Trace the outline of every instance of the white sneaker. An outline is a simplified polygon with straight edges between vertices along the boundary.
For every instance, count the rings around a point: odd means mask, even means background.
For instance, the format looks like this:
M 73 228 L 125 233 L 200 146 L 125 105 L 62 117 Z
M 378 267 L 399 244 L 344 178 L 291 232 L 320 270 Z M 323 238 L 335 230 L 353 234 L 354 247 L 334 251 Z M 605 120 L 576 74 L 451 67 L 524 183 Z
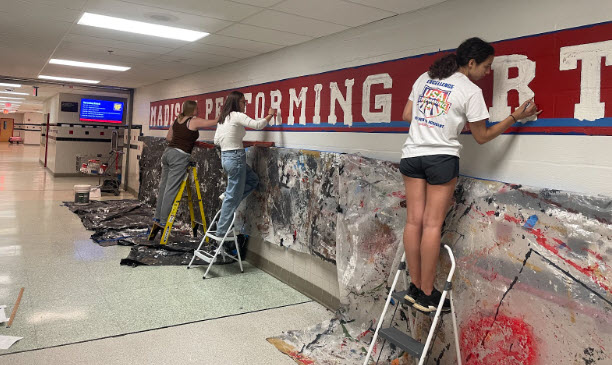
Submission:
M 223 201 L 224 201 L 226 195 L 224 194 L 226 193 L 222 193 L 219 197 L 220 200 Z

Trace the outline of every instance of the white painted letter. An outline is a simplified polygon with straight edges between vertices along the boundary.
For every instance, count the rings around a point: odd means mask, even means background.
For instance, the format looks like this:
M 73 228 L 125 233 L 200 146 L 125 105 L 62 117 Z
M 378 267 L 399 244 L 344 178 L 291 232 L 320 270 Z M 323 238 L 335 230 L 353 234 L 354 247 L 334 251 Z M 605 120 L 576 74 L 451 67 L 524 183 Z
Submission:
M 255 119 L 258 119 L 263 118 L 266 112 L 265 109 L 265 95 L 263 92 L 259 92 L 256 96 L 255 101 Z M 260 107 L 261 104 L 261 109 Z
M 573 46 L 562 47 L 560 51 L 560 70 L 569 70 L 577 68 L 577 60 L 581 60 L 582 66 L 581 74 L 580 97 L 580 102 L 575 105 L 574 114 L 574 118 L 581 120 L 595 120 L 604 117 L 605 109 L 605 103 L 600 101 L 601 83 L 601 58 L 605 56 L 605 65 L 608 66 L 612 65 L 612 40 L 607 41 Z
M 216 108 L 215 119 L 218 119 L 221 113 L 221 112 L 223 105 L 223 97 L 220 97 L 215 99 Z
M 211 99 L 206 99 L 206 112 L 204 120 L 205 119 L 209 119 L 209 116 L 211 112 L 212 114 L 213 106 L 213 100 Z
M 315 94 L 315 109 L 314 113 L 313 122 L 315 124 L 320 124 L 320 114 L 321 96 L 322 84 L 317 84 L 314 86 Z
M 338 87 L 337 82 L 331 82 L 330 85 L 331 96 L 330 99 L 330 114 L 328 118 L 328 123 L 332 124 L 336 124 L 337 120 L 335 113 L 335 105 L 337 100 L 344 113 L 344 124 L 350 126 L 352 125 L 353 118 L 352 117 L 352 87 L 354 83 L 354 79 L 345 79 L 345 85 L 347 89 L 346 98 L 344 98 Z
M 290 105 L 288 121 L 288 125 L 294 125 L 294 105 L 300 109 L 301 113 L 299 119 L 299 124 L 305 125 L 306 123 L 305 113 L 306 105 L 306 98 L 308 87 L 302 87 L 298 98 L 296 95 L 296 91 L 294 88 L 290 88 L 289 92 L 290 96 Z
M 181 104 L 177 102 L 174 106 L 174 114 L 172 118 L 173 120 L 177 118 L 178 118 L 178 116 L 181 112 Z
M 156 118 L 157 106 L 151 106 L 150 115 L 150 121 L 149 125 L 152 126 L 156 125 Z
M 370 105 L 371 85 L 376 84 L 382 84 L 387 89 L 392 88 L 392 79 L 388 73 L 382 73 L 384 74 L 369 75 L 363 83 L 362 104 L 362 114 L 366 123 L 379 123 L 383 122 L 387 123 L 391 123 L 391 107 L 392 99 L 391 94 L 376 95 L 374 101 L 374 108 L 383 110 L 379 112 L 374 112 L 370 111 Z
M 164 125 L 166 125 L 166 126 L 170 124 L 170 107 L 167 103 L 165 106 L 164 104 Z
M 535 93 L 527 86 L 535 78 L 535 62 L 528 59 L 527 56 L 515 54 L 514 55 L 496 56 L 491 66 L 494 71 L 493 96 L 493 101 L 492 106 L 489 111 L 491 121 L 500 121 L 506 118 L 511 112 L 511 108 L 508 104 L 508 92 L 511 90 L 517 90 L 519 95 L 519 105 L 523 102 L 533 97 Z M 518 68 L 518 76 L 512 79 L 508 79 L 509 69 L 514 67 Z M 535 116 L 527 119 L 532 120 L 538 119 Z
M 163 124 L 163 115 L 162 117 L 163 109 L 161 105 L 160 104 L 158 111 L 157 124 L 158 126 L 162 126 Z
M 281 105 L 282 95 L 280 91 L 281 90 L 274 90 L 270 92 L 271 99 L 271 103 L 270 107 L 277 110 L 277 114 L 276 117 L 271 119 L 270 121 L 270 125 L 281 125 L 282 123 L 281 110 Z
M 246 93 L 244 94 L 245 102 L 245 114 L 248 114 L 247 109 L 248 105 L 252 102 L 252 93 Z

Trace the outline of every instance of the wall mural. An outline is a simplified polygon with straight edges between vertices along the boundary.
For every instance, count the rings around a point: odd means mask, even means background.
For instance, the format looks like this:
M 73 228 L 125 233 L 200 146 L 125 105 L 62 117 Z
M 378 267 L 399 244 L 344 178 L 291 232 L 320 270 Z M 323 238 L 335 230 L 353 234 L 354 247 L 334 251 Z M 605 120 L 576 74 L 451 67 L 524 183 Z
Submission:
M 609 364 L 612 360 L 612 202 L 610 197 L 594 196 L 460 177 L 452 205 L 444 224 L 442 241 L 453 247 L 458 265 L 454 282 L 455 298 L 464 364 Z M 241 206 L 239 228 L 246 233 L 261 236 L 269 242 L 302 252 L 307 252 L 337 265 L 341 308 L 335 318 L 307 329 L 296 329 L 268 340 L 278 348 L 302 364 L 356 364 L 362 359 L 381 311 L 402 251 L 400 244 L 405 217 L 405 195 L 400 173 L 393 163 L 353 155 L 273 148 L 248 148 L 248 160 L 260 177 L 261 185 Z M 218 208 L 218 193 L 225 187 L 216 150 L 197 147 L 194 153 L 202 176 L 210 177 L 201 183 L 209 220 Z M 434 344 L 431 358 L 438 364 L 455 364 L 455 353 L 450 319 L 445 319 Z M 424 340 L 431 319 L 408 310 L 399 309 L 394 321 L 396 326 Z M 158 181 L 141 181 L 141 198 L 151 200 Z M 450 265 L 443 252 L 436 287 L 442 287 L 443 278 Z M 381 358 L 398 363 L 409 363 L 387 347 Z M 145 144 L 156 149 L 163 149 L 163 138 L 145 137 Z M 145 172 L 140 179 L 154 177 Z M 378 344 L 375 355 L 381 352 Z
M 495 42 L 496 56 L 492 68 L 492 75 L 478 82 L 483 91 L 491 117 L 491 123 L 505 118 L 523 101 L 535 95 L 538 106 L 544 111 L 538 119 L 511 127 L 506 133 L 543 134 L 612 135 L 612 66 L 612 41 L 609 36 L 612 32 L 612 22 L 608 22 Z M 325 131 L 348 132 L 406 133 L 410 124 L 401 120 L 401 114 L 413 83 L 435 59 L 449 52 L 444 51 L 400 59 L 242 87 L 247 102 L 246 113 L 253 117 L 263 117 L 269 107 L 279 109 L 279 115 L 265 130 L 274 131 L 309 132 Z M 179 113 L 183 100 L 196 99 L 201 106 L 198 116 L 208 119 L 217 118 L 228 90 L 151 102 L 149 129 L 167 129 Z

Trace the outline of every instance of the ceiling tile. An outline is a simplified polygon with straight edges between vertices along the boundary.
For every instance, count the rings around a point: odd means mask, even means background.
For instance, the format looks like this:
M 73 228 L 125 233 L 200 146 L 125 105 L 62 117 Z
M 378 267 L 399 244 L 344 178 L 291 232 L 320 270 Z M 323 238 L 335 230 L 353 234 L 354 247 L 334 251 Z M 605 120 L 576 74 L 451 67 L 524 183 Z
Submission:
M 276 44 L 288 46 L 304 42 L 314 38 L 306 36 L 269 29 L 243 24 L 235 24 L 219 32 L 219 34 L 240 38 Z
M 395 13 L 345 1 L 333 0 L 311 0 L 307 1 L 297 0 L 287 0 L 271 8 L 272 9 L 301 16 L 348 26 L 358 26 L 382 19 L 397 14 Z M 342 14 L 342 16 L 337 15 Z
M 380 9 L 397 13 L 404 13 L 413 11 L 446 1 L 448 0 L 345 0 L 350 2 L 369 6 Z
M 155 54 L 164 54 L 170 52 L 176 48 L 150 45 L 130 42 L 126 42 L 105 38 L 101 38 L 79 35 L 73 34 L 69 34 L 64 38 L 63 42 L 69 42 L 75 44 L 83 44 L 99 46 L 100 48 L 117 49 L 122 49 Z
M 171 1 L 165 0 L 129 0 L 129 2 L 141 4 L 192 14 L 202 15 L 213 18 L 231 21 L 239 21 L 262 10 L 262 8 L 230 1 L 220 0 L 175 0 Z
M 271 10 L 266 10 L 246 19 L 243 23 L 251 25 L 304 35 L 314 37 L 319 37 L 348 29 L 348 27 L 341 25 L 308 18 L 301 17 L 293 14 L 289 14 Z
M 205 64 L 210 62 L 215 63 L 226 63 L 233 62 L 238 60 L 238 58 L 203 53 L 183 50 L 178 50 L 170 53 L 165 56 L 169 56 L 180 57 L 179 62 L 197 65 L 198 60 Z
M 52 21 L 60 21 L 72 23 L 81 15 L 80 11 L 34 2 L 12 1 L 2 1 L 2 5 L 0 9 L 0 13 L 12 14 L 17 16 L 22 19 L 26 18 L 31 21 L 36 20 L 45 23 Z
M 49 5 L 58 8 L 64 8 L 68 9 L 81 10 L 87 1 L 88 0 L 27 0 L 26 2 L 38 4 Z
M 233 0 L 234 2 L 261 7 L 265 7 L 266 8 L 282 2 L 284 0 Z
M 180 48 L 177 52 L 184 50 L 197 52 L 218 55 L 223 56 L 227 56 L 239 59 L 252 57 L 260 53 L 235 48 L 231 48 L 209 44 L 197 42 L 193 42 Z
M 196 43 L 202 43 L 233 48 L 250 51 L 257 53 L 264 53 L 272 51 L 279 49 L 284 47 L 281 45 L 268 43 L 221 35 L 217 34 L 209 35 Z
M 93 44 L 89 44 L 66 42 L 62 42 L 62 43 L 53 54 L 53 58 L 81 60 L 95 60 L 101 63 L 131 63 L 126 65 L 128 66 L 151 57 L 159 56 L 159 53 L 151 53 L 125 49 L 113 48 L 105 47 Z M 113 52 L 109 54 L 107 50 L 112 50 Z

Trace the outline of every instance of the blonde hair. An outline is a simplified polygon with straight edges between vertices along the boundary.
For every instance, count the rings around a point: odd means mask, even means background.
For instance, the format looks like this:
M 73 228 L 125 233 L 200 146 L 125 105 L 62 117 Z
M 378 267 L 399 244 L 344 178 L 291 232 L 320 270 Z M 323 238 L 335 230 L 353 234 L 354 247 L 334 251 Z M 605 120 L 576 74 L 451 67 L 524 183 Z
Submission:
M 178 118 L 180 119 L 186 116 L 186 115 L 190 115 L 194 113 L 197 108 L 197 102 L 193 100 L 187 100 L 183 102 L 182 107 L 182 111 L 179 115 Z

